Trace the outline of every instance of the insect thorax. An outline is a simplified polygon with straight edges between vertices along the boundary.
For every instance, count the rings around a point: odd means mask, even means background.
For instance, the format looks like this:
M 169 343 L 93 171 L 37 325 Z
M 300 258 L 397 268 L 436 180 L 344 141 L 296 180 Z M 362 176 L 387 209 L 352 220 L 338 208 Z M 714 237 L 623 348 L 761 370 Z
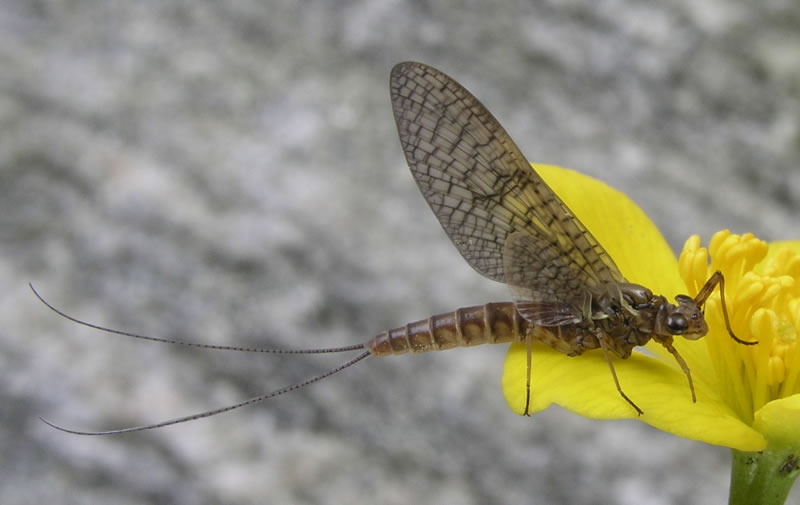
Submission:
M 610 351 L 621 358 L 629 357 L 634 347 L 646 344 L 663 324 L 659 323 L 674 306 L 666 301 L 665 297 L 653 295 L 649 289 L 636 284 L 626 283 L 622 284 L 610 284 L 606 287 L 591 292 L 591 312 L 582 322 L 556 327 L 539 327 L 534 332 L 536 339 L 568 355 L 574 356 L 582 354 L 585 350 L 601 348 L 597 337 L 598 332 L 605 338 Z
M 626 283 L 609 286 L 608 290 L 593 300 L 593 322 L 608 338 L 610 350 L 622 358 L 628 357 L 634 347 L 644 345 L 653 337 L 670 306 L 665 297 L 653 294 L 649 289 L 637 284 Z

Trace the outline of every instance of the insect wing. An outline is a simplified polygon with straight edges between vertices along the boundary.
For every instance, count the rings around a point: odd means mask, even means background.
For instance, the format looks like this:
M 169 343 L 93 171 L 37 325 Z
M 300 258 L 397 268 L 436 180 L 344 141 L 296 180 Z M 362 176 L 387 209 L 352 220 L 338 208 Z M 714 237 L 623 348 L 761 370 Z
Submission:
M 575 263 L 570 261 L 568 256 L 547 237 L 529 235 L 524 232 L 514 232 L 507 237 L 504 246 L 504 274 L 512 292 L 518 310 L 524 318 L 536 325 L 543 326 L 558 326 L 580 322 L 584 315 L 583 304 L 587 288 L 582 273 Z
M 412 173 L 423 195 L 446 232 L 466 261 L 481 274 L 491 279 L 516 286 L 518 307 L 523 307 L 526 302 L 551 302 L 565 311 L 563 305 L 572 306 L 586 288 L 608 282 L 624 282 L 623 277 L 612 260 L 591 234 L 530 166 L 520 151 L 499 123 L 477 99 L 453 79 L 433 68 L 419 63 L 407 62 L 395 66 L 391 74 L 391 100 L 402 147 Z M 544 282 L 552 272 L 565 275 L 566 279 L 554 285 Z M 534 251 L 547 253 L 545 259 L 524 257 Z M 507 248 L 506 242 L 511 234 L 519 234 L 513 245 Z M 562 318 L 572 322 L 574 315 Z

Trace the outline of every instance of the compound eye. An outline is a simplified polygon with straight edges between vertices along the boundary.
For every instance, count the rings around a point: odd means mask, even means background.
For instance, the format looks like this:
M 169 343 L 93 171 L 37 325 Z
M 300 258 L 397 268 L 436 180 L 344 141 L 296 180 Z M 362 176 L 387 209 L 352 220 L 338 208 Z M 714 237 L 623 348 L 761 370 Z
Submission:
M 685 316 L 681 314 L 677 313 L 672 313 L 667 318 L 666 325 L 669 332 L 674 335 L 680 335 L 688 329 L 688 322 Z

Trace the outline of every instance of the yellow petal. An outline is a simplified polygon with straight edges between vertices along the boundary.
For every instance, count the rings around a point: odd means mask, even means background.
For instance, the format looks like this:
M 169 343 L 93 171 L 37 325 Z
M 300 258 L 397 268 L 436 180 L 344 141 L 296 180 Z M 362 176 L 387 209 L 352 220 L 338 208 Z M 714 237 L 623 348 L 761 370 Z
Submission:
M 549 165 L 531 164 L 536 171 L 596 238 L 612 258 L 627 280 L 643 285 L 658 293 L 671 298 L 686 291 L 677 269 L 677 261 L 673 252 L 657 228 L 641 209 L 623 193 L 597 180 L 571 170 Z
M 645 413 L 640 419 L 657 428 L 687 438 L 746 451 L 762 450 L 766 445 L 764 437 L 737 417 L 715 390 L 716 380 L 704 342 L 688 342 L 678 339 L 675 344 L 692 371 L 698 402 L 693 404 L 686 376 L 662 347 L 651 343 L 647 348 L 656 358 L 636 352 L 627 360 L 614 359 L 615 366 L 622 388 Z M 545 165 L 532 165 L 535 169 L 598 240 L 630 282 L 639 283 L 672 300 L 676 294 L 688 294 L 679 272 L 676 258 L 656 227 L 627 196 L 598 181 L 569 170 Z M 541 410 L 554 403 L 584 416 L 601 419 L 637 418 L 636 412 L 618 393 L 602 352 L 594 350 L 577 357 L 568 357 L 548 347 L 535 345 L 532 358 L 532 394 L 530 412 Z M 515 344 L 510 348 L 504 369 L 503 390 L 510 406 L 517 414 L 524 411 L 527 394 L 525 389 L 527 356 L 524 344 Z
M 787 448 L 796 449 L 800 448 L 800 394 L 771 401 L 756 411 L 753 426 L 767 438 L 770 448 Z
M 634 418 L 681 437 L 745 451 L 758 451 L 766 448 L 766 441 L 760 433 L 743 422 L 707 387 L 696 384 L 698 403 L 692 403 L 686 377 L 681 372 L 656 359 L 640 354 L 635 354 L 627 360 L 614 360 L 618 378 L 626 394 L 645 412 L 639 417 L 632 407 L 619 396 L 602 352 L 589 353 L 571 359 L 545 346 L 535 345 L 532 357 L 532 388 L 530 413 L 542 410 L 554 403 L 582 416 L 597 419 Z M 525 406 L 526 350 L 524 344 L 514 344 L 507 355 L 503 380 L 503 389 L 512 411 L 522 414 Z M 580 359 L 580 366 L 574 366 Z

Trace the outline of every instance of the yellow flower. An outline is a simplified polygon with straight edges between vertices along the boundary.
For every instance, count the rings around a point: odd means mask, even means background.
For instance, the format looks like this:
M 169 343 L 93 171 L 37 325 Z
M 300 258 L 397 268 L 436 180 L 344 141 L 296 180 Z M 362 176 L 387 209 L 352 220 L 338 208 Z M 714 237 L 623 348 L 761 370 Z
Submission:
M 698 401 L 693 403 L 686 377 L 673 358 L 661 345 L 652 342 L 626 360 L 613 359 L 622 389 L 645 413 L 641 416 L 617 393 L 602 351 L 590 351 L 576 357 L 568 357 L 543 345 L 533 346 L 530 412 L 541 410 L 554 403 L 586 417 L 601 419 L 637 418 L 657 428 L 682 437 L 745 451 L 760 451 L 770 447 L 800 447 L 800 359 L 797 339 L 800 323 L 800 243 L 767 244 L 748 234 L 741 236 L 719 231 L 712 239 L 708 251 L 700 246 L 699 236 L 688 239 L 679 263 L 655 226 L 637 206 L 623 194 L 598 181 L 558 167 L 532 165 L 595 236 L 630 282 L 641 284 L 673 301 L 675 294 L 695 295 L 714 271 L 721 270 L 725 277 L 726 296 L 733 332 L 742 340 L 760 342 L 749 347 L 735 342 L 727 332 L 722 318 L 718 288 L 706 303 L 707 336 L 693 342 L 676 337 L 675 346 L 691 369 Z M 526 350 L 524 344 L 514 344 L 507 355 L 503 379 L 503 391 L 512 410 L 522 414 L 525 406 Z
M 680 272 L 692 295 L 697 291 L 700 277 L 720 268 L 725 274 L 732 331 L 743 340 L 758 340 L 758 346 L 742 346 L 727 338 L 724 322 L 721 318 L 719 293 L 712 295 L 707 302 L 707 320 L 709 331 L 706 341 L 710 361 L 704 364 L 714 380 L 718 395 L 741 419 L 763 434 L 771 447 L 800 447 L 800 350 L 797 342 L 800 326 L 800 257 L 797 243 L 776 243 L 769 246 L 751 234 L 734 235 L 726 230 L 712 236 L 708 249 L 700 247 L 700 238 L 694 235 L 687 240 L 679 262 Z

